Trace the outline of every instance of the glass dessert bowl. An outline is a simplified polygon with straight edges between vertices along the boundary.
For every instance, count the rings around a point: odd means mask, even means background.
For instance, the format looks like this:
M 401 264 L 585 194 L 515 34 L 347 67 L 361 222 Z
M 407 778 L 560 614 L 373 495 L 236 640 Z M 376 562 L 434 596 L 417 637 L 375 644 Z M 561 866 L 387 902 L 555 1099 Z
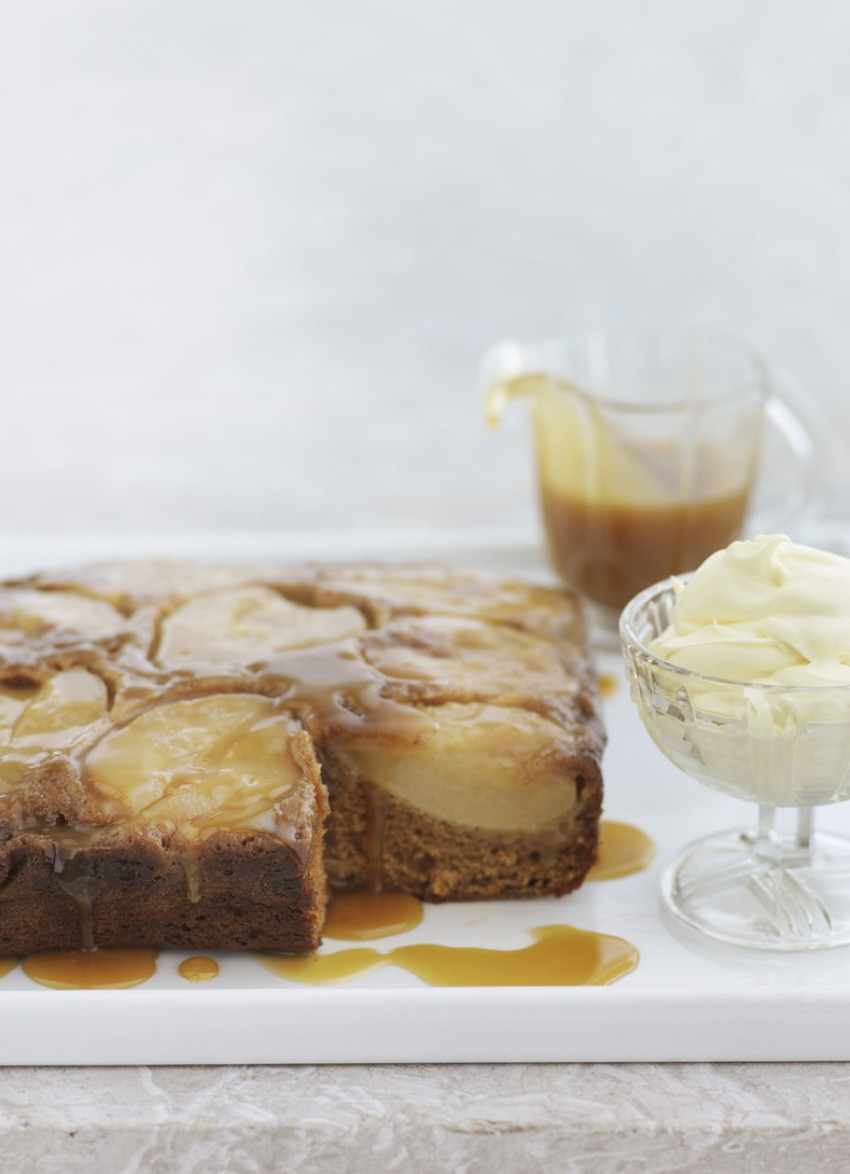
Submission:
M 814 831 L 814 809 L 850 798 L 850 684 L 802 685 L 755 683 L 707 675 L 672 663 L 649 647 L 669 626 L 674 603 L 686 577 L 655 584 L 635 597 L 621 613 L 620 634 L 633 699 L 648 733 L 671 762 L 706 786 L 759 806 L 755 831 L 737 830 L 710 835 L 687 846 L 665 871 L 662 878 L 662 903 L 676 919 L 712 938 L 743 946 L 784 951 L 821 949 L 850 943 L 850 839 L 832 832 Z

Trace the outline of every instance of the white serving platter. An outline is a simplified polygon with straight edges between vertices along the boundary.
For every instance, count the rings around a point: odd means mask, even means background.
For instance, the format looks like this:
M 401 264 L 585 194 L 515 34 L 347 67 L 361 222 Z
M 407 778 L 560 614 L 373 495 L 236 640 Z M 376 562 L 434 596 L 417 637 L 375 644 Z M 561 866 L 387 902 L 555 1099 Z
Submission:
M 674 935 L 658 913 L 659 876 L 664 862 L 687 842 L 711 831 L 752 824 L 755 811 L 707 790 L 676 771 L 650 742 L 631 704 L 616 654 L 602 653 L 599 668 L 619 679 L 606 704 L 609 744 L 604 766 L 606 818 L 635 824 L 655 839 L 659 854 L 651 868 L 628 878 L 590 884 L 569 897 L 534 901 L 430 906 L 417 929 L 373 945 L 381 950 L 412 941 L 509 949 L 530 944 L 529 929 L 557 922 L 624 937 L 638 948 L 641 960 L 635 971 L 608 987 L 520 987 L 434 988 L 391 966 L 327 988 L 296 985 L 274 976 L 249 954 L 216 954 L 221 974 L 209 984 L 188 983 L 177 974 L 185 952 L 163 951 L 154 977 L 139 987 L 117 991 L 53 990 L 30 981 L 19 967 L 0 979 L 0 1064 L 45 1065 L 427 1062 L 850 1060 L 850 949 L 788 957 L 713 946 Z M 431 558 L 540 578 L 547 574 L 534 534 L 458 531 L 408 534 L 387 531 L 367 534 L 211 534 L 9 538 L 0 543 L 0 576 L 105 557 L 164 555 L 219 559 L 331 557 Z M 826 811 L 822 825 L 850 831 L 850 804 Z

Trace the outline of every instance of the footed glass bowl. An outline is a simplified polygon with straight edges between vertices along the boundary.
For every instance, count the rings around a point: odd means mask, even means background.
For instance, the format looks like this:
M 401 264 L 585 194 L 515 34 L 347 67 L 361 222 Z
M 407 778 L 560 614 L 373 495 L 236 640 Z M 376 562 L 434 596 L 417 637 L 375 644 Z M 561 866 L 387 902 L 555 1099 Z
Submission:
M 668 580 L 644 590 L 625 607 L 620 620 L 620 635 L 633 698 L 644 724 L 658 747 L 676 766 L 709 787 L 758 805 L 757 828 L 713 834 L 690 845 L 664 870 L 661 901 L 676 919 L 713 938 L 743 946 L 784 951 L 826 948 L 850 943 L 850 838 L 813 830 L 815 807 L 850 799 L 850 686 L 789 686 L 745 683 L 707 676 L 676 666 L 651 652 L 648 645 L 667 627 L 675 597 L 675 580 Z

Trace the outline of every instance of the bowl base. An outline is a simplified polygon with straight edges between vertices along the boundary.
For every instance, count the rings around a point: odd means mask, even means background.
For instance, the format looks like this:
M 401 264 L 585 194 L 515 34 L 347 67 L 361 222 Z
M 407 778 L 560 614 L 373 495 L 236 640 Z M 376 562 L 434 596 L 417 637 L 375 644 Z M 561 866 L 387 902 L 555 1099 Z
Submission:
M 815 832 L 810 849 L 797 859 L 766 860 L 762 852 L 756 852 L 757 836 L 746 832 L 734 831 L 709 836 L 689 845 L 664 871 L 661 884 L 662 902 L 676 919 L 715 940 L 744 947 L 778 951 L 820 950 L 850 944 L 850 838 L 829 832 Z

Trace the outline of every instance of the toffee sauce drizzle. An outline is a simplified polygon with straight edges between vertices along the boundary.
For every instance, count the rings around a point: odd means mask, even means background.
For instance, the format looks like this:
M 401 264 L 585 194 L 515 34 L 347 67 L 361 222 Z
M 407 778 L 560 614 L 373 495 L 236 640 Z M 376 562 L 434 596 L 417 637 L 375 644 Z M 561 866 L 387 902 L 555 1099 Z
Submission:
M 634 970 L 639 960 L 638 950 L 623 938 L 558 924 L 532 928 L 533 945 L 511 950 L 420 944 L 398 946 L 387 952 L 361 947 L 299 957 L 258 955 L 265 968 L 290 981 L 316 986 L 341 981 L 387 966 L 401 967 L 432 986 L 475 986 L 608 985 Z M 404 895 L 382 891 L 366 890 L 336 893 L 330 904 L 324 937 L 348 941 L 364 941 L 403 933 L 419 925 L 423 915 L 422 902 Z M 646 868 L 655 856 L 655 845 L 643 831 L 625 823 L 602 821 L 599 857 L 587 879 L 607 880 L 630 875 Z
M 633 970 L 638 963 L 638 950 L 623 939 L 562 925 L 550 925 L 532 929 L 533 944 L 519 949 L 497 949 L 420 944 L 398 946 L 387 952 L 362 947 L 303 957 L 259 956 L 261 962 L 269 970 L 283 978 L 306 984 L 325 984 L 348 978 L 390 965 L 404 969 L 432 986 L 506 986 L 607 985 Z
M 531 928 L 533 944 L 516 949 L 489 949 L 417 943 L 383 952 L 367 946 L 303 956 L 256 955 L 266 969 L 289 981 L 312 985 L 334 983 L 387 966 L 398 966 L 433 986 L 572 985 L 608 985 L 635 969 L 639 956 L 635 947 L 621 938 L 560 924 Z M 150 949 L 81 949 L 37 953 L 24 958 L 23 970 L 35 982 L 58 989 L 113 989 L 136 986 L 150 978 L 156 970 L 157 951 Z M 361 942 L 403 934 L 419 926 L 425 913 L 421 901 L 408 895 L 379 890 L 356 890 L 336 893 L 329 906 L 324 937 L 331 940 Z M 602 821 L 599 858 L 588 876 L 589 881 L 629 876 L 647 867 L 655 856 L 655 845 L 645 833 L 630 824 Z M 219 965 L 213 958 L 194 956 L 181 961 L 177 973 L 189 982 L 206 982 L 218 977 Z M 17 966 L 17 958 L 0 958 L 0 977 Z

